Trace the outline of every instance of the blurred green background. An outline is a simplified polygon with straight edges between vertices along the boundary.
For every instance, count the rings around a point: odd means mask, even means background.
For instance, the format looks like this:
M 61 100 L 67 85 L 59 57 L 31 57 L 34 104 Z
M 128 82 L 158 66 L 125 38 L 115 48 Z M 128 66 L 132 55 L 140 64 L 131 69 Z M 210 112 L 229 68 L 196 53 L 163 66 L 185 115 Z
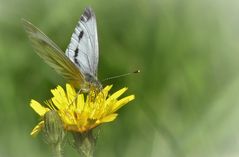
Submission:
M 49 90 L 53 88 L 58 84 L 64 85 L 65 81 L 43 62 L 34 52 L 21 25 L 20 19 L 24 18 L 35 24 L 65 51 L 75 26 L 85 7 L 91 5 L 97 16 L 100 51 L 99 76 L 101 80 L 108 77 L 138 69 L 142 70 L 140 74 L 110 81 L 106 84 L 114 83 L 114 91 L 124 86 L 129 86 L 128 94 L 136 94 L 136 100 L 123 108 L 119 111 L 120 115 L 116 121 L 102 126 L 101 133 L 97 144 L 96 157 L 232 157 L 239 156 L 239 40 L 239 1 L 229 0 L 126 0 L 118 1 L 114 0 L 88 1 L 73 0 L 69 1 L 43 0 L 39 1 L 23 0 L 0 0 L 0 134 L 0 157 L 36 157 L 51 156 L 51 152 L 40 136 L 33 138 L 29 134 L 31 130 L 40 119 L 28 105 L 31 98 L 41 101 L 48 99 L 51 95 Z M 78 156 L 72 147 L 66 146 L 64 152 L 66 156 Z

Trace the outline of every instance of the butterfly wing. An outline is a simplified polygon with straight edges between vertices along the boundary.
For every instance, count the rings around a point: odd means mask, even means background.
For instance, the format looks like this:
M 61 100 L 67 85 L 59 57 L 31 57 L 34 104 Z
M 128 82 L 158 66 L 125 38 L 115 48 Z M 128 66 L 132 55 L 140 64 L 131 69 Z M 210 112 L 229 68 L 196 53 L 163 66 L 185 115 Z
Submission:
M 70 61 L 61 49 L 50 39 L 41 31 L 36 27 L 32 24 L 26 20 L 22 20 L 23 25 L 26 31 L 35 51 L 42 59 L 58 73 L 73 84 L 79 87 L 80 85 L 84 83 L 84 77 L 79 70 L 74 64 L 74 63 Z
M 97 27 L 95 14 L 91 8 L 86 8 L 79 21 L 72 35 L 70 43 L 67 49 L 66 50 L 66 56 L 68 56 L 71 61 L 75 63 L 75 64 L 86 77 L 89 76 L 94 77 L 92 78 L 97 79 L 97 73 L 98 65 L 99 53 L 98 42 Z

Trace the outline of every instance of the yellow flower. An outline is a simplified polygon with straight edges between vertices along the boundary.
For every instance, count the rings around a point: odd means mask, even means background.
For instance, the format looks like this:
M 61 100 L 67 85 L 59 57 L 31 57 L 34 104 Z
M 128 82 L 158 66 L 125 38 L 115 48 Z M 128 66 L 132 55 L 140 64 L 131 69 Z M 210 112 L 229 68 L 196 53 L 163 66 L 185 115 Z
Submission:
M 113 85 L 107 86 L 102 90 L 98 94 L 91 90 L 84 99 L 84 94 L 77 94 L 74 88 L 70 85 L 66 83 L 66 92 L 60 85 L 56 88 L 51 90 L 53 96 L 50 100 L 45 103 L 47 107 L 42 106 L 41 104 L 32 99 L 30 105 L 36 113 L 37 113 L 42 117 L 50 110 L 55 110 L 59 115 L 63 123 L 65 130 L 69 131 L 80 132 L 82 133 L 90 130 L 103 123 L 114 121 L 118 114 L 115 112 L 123 106 L 136 97 L 132 95 L 117 100 L 128 88 L 123 88 L 116 92 L 111 95 L 108 94 Z M 32 130 L 31 135 L 35 135 L 42 129 L 44 125 L 44 121 L 42 121 Z

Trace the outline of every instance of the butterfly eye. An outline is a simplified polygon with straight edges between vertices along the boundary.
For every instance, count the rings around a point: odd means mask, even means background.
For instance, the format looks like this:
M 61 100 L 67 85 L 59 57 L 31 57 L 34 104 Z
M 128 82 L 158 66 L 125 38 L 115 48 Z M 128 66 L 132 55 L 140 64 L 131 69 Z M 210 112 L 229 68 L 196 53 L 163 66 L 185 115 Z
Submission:
M 89 74 L 85 74 L 85 79 L 86 81 L 91 83 L 94 82 L 94 77 L 93 76 Z

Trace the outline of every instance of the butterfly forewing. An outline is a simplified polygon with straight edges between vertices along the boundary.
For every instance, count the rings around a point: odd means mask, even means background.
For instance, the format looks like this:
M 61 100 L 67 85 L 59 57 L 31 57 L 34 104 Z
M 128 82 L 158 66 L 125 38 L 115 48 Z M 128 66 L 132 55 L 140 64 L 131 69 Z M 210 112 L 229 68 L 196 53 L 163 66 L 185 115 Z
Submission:
M 81 73 L 79 69 L 75 66 L 73 62 L 69 61 L 71 60 L 65 56 L 64 52 L 50 39 L 41 31 L 39 29 L 29 22 L 25 20 L 22 20 L 22 22 L 31 42 L 36 53 L 49 65 L 54 69 L 61 75 L 66 79 L 71 82 L 75 85 L 80 87 L 84 82 L 84 77 Z
M 95 78 L 97 78 L 98 61 L 99 57 L 98 38 L 97 31 L 96 18 L 94 13 L 91 8 L 86 8 L 77 25 L 72 35 L 70 43 L 67 49 L 66 50 L 66 56 L 68 56 L 72 62 L 76 63 L 75 64 L 80 70 L 84 75 L 90 75 L 94 77 Z

